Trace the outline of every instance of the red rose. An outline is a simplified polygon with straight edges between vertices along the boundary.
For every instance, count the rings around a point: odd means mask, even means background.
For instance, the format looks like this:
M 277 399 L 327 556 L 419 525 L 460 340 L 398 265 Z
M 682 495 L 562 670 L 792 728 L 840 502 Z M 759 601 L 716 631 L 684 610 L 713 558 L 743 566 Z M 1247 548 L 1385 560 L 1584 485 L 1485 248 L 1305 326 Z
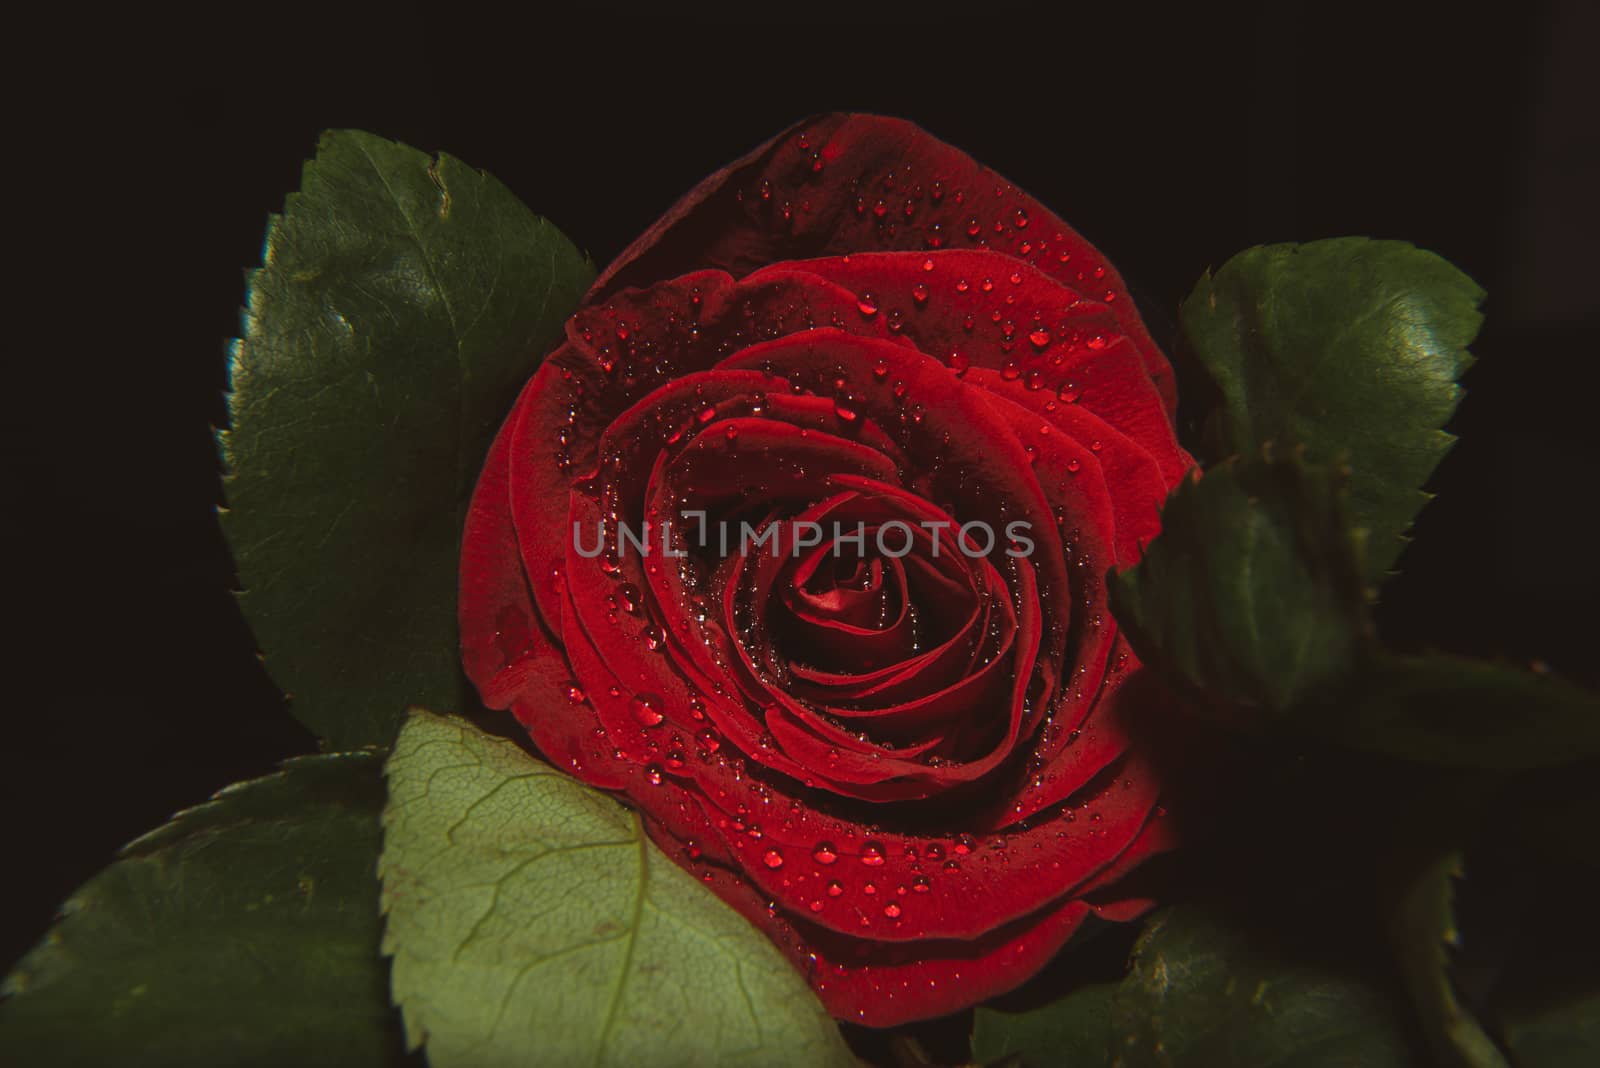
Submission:
M 1155 697 L 1107 610 L 1103 574 L 1132 564 L 1158 528 L 1158 505 L 1193 463 L 1174 440 L 1172 375 L 1113 268 L 1062 220 L 991 172 L 904 121 L 846 114 L 803 123 L 701 183 L 605 271 L 502 427 L 475 493 L 464 537 L 459 614 L 466 670 L 490 707 L 511 709 L 545 756 L 587 783 L 626 794 L 658 843 L 789 951 L 834 1015 L 880 1027 L 957 1010 L 1018 985 L 1045 963 L 1089 916 L 1130 919 L 1149 903 L 1117 895 L 1117 878 L 1166 843 L 1153 770 L 1130 745 L 1126 716 Z

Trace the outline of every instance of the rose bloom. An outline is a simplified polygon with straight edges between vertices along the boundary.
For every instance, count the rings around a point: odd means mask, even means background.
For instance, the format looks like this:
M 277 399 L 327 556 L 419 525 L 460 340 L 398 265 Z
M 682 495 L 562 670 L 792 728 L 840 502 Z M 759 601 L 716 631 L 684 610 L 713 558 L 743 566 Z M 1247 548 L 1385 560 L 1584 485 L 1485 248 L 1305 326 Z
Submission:
M 702 182 L 604 271 L 518 400 L 487 458 L 464 531 L 459 611 L 465 669 L 490 708 L 511 710 L 544 756 L 586 783 L 625 795 L 658 845 L 766 932 L 798 964 L 835 1017 L 881 1027 L 952 1012 L 1018 986 L 1091 919 L 1130 921 L 1152 904 L 1118 882 L 1169 841 L 1156 775 L 1131 728 L 1171 714 L 1170 701 L 1131 655 L 1106 606 L 1105 572 L 1132 565 L 1159 528 L 1158 506 L 1193 464 L 1173 435 L 1173 376 L 1114 269 L 1069 226 L 1003 179 L 903 120 L 836 114 L 802 123 Z M 714 531 L 746 524 L 777 537 L 721 551 Z

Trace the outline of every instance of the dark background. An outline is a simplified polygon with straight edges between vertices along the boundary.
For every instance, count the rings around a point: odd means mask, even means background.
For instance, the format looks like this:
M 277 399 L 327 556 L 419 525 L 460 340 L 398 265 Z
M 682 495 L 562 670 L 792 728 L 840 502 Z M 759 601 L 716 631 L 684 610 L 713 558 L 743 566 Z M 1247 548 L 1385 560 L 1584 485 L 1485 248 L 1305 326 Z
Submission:
M 963 14 L 636 17 L 619 11 L 516 36 L 485 26 L 456 41 L 440 11 L 440 38 L 403 47 L 325 25 L 240 27 L 235 41 L 284 39 L 309 49 L 248 55 L 230 45 L 191 67 L 135 46 L 40 83 L 52 103 L 25 102 L 44 137 L 14 145 L 7 169 L 29 186 L 8 205 L 12 219 L 53 227 L 46 253 L 22 266 L 66 295 L 39 348 L 14 355 L 53 372 L 43 390 L 8 389 L 13 424 L 23 424 L 17 486 L 40 543 L 15 555 L 21 586 L 19 676 L 36 695 L 11 707 L 2 779 L 11 853 L 0 969 L 43 933 L 58 902 L 131 838 L 231 781 L 258 775 L 315 742 L 285 711 L 229 594 L 232 569 L 213 514 L 220 492 L 210 426 L 223 421 L 224 353 L 269 211 L 278 210 L 323 127 L 357 126 L 486 168 L 603 264 L 698 179 L 806 113 L 838 108 L 908 116 L 1031 191 L 1096 243 L 1128 277 L 1159 339 L 1171 338 L 1175 307 L 1201 271 L 1249 244 L 1355 234 L 1408 239 L 1452 259 L 1488 289 L 1487 320 L 1454 429 L 1462 438 L 1431 484 L 1438 492 L 1383 599 L 1381 625 L 1396 644 L 1534 659 L 1592 685 L 1600 680 L 1592 612 L 1600 582 L 1589 508 L 1596 472 L 1600 286 L 1597 8 L 1574 2 L 1455 22 L 1389 7 L 1327 14 L 1293 3 L 1206 12 L 1040 16 L 1005 4 L 974 4 Z M 461 45 L 476 63 L 444 62 Z

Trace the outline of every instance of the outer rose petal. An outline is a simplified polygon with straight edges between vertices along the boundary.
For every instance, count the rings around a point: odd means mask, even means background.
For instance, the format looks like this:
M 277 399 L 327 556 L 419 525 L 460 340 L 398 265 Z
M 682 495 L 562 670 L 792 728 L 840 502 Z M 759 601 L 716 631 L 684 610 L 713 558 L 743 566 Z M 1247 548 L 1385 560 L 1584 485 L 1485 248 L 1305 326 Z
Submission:
M 1172 369 L 1146 329 L 1118 272 L 1091 244 L 1046 207 L 970 157 L 903 119 L 863 114 L 830 114 L 803 121 L 699 183 L 599 275 L 587 299 L 596 303 L 628 286 L 640 286 L 703 268 L 721 268 L 739 277 L 774 262 L 853 252 L 987 247 L 1026 262 L 1111 307 L 1124 333 L 1136 346 L 1170 416 L 1177 410 Z

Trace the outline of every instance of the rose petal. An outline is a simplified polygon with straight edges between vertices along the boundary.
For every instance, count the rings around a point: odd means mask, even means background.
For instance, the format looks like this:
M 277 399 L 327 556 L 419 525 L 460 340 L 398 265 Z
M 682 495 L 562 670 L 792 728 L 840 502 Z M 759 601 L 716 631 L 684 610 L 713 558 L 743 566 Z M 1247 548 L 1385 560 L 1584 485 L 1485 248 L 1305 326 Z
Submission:
M 712 266 L 742 276 L 770 264 L 819 256 L 875 251 L 988 248 L 1033 265 L 1064 285 L 1080 287 L 1111 309 L 1124 334 L 1132 341 L 1170 416 L 1176 411 L 1176 391 L 1170 366 L 1148 334 L 1119 274 L 1094 247 L 1044 206 L 958 150 L 904 120 L 872 115 L 831 114 L 803 121 L 701 182 L 628 248 L 598 277 L 587 299 L 599 303 L 622 289 Z

